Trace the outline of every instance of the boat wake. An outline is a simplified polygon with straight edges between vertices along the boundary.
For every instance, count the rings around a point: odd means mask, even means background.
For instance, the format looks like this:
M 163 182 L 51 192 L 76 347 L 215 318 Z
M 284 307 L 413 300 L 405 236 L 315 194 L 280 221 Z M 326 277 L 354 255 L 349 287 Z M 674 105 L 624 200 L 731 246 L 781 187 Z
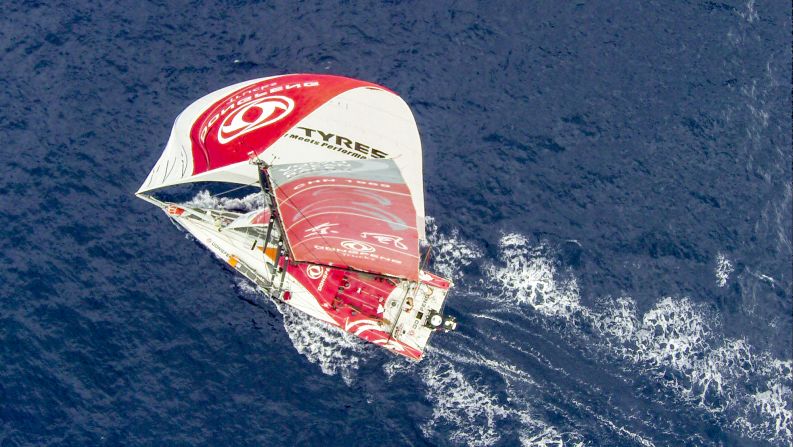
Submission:
M 421 377 L 427 389 L 427 399 L 433 403 L 432 418 L 420 425 L 424 435 L 431 439 L 446 436 L 454 443 L 462 445 L 491 445 L 499 439 L 498 422 L 508 417 L 510 410 L 501 404 L 488 388 L 478 383 L 470 381 L 447 359 L 435 357 L 427 362 L 421 369 Z
M 594 350 L 588 354 L 595 362 L 610 359 L 621 365 L 625 378 L 639 374 L 672 393 L 680 402 L 706 411 L 724 426 L 753 439 L 788 445 L 792 437 L 791 400 L 791 361 L 775 359 L 769 353 L 758 352 L 746 340 L 724 338 L 716 314 L 687 297 L 663 297 L 641 315 L 634 300 L 628 296 L 599 298 L 592 307 L 582 306 L 578 284 L 570 269 L 556 261 L 552 247 L 545 243 L 533 244 L 520 233 L 501 236 L 497 262 L 480 258 L 480 250 L 454 232 L 448 234 L 440 232 L 431 217 L 427 221 L 428 236 L 433 245 L 433 269 L 457 281 L 465 281 L 463 270 L 475 266 L 485 276 L 496 279 L 491 284 L 475 283 L 466 293 L 475 293 L 481 309 L 470 314 L 472 321 L 453 337 L 441 338 L 420 364 L 392 358 L 382 368 L 388 381 L 406 377 L 419 379 L 432 410 L 419 426 L 426 438 L 459 445 L 491 445 L 501 441 L 516 440 L 525 446 L 585 445 L 585 441 L 569 418 L 570 410 L 562 410 L 547 397 L 563 390 L 547 391 L 548 382 L 539 385 L 523 366 L 492 350 L 493 343 L 556 372 L 561 377 L 570 376 L 562 367 L 556 366 L 531 345 L 542 333 L 529 333 L 515 316 L 549 323 L 544 329 L 558 332 L 562 339 L 578 338 L 577 342 Z M 294 309 L 276 304 L 283 317 L 284 327 L 295 349 L 326 374 L 340 376 L 347 385 L 354 385 L 357 373 L 367 355 L 365 344 L 339 330 L 312 319 L 301 318 Z M 653 445 L 652 441 L 625 426 L 624 421 L 638 418 L 634 414 L 610 419 L 574 398 L 565 397 L 579 412 L 589 412 L 610 435 L 641 445 Z M 202 193 L 194 199 L 221 208 L 253 207 L 257 198 L 252 195 L 240 200 L 219 200 Z M 563 414 L 562 422 L 548 420 L 548 414 Z M 563 322 L 562 332 L 553 322 Z
M 582 307 L 575 279 L 568 272 L 561 272 L 544 244 L 532 246 L 523 235 L 511 234 L 501 238 L 499 263 L 484 266 L 486 274 L 497 279 L 498 294 L 488 296 L 492 300 L 511 299 L 510 304 L 526 307 L 539 314 L 572 323 L 581 329 L 574 336 L 592 338 L 591 343 L 623 362 L 627 373 L 638 370 L 675 394 L 679 399 L 708 412 L 725 426 L 755 440 L 769 440 L 781 445 L 788 445 L 792 439 L 791 400 L 791 360 L 779 360 L 764 352 L 757 352 L 746 340 L 725 338 L 719 324 L 719 316 L 686 297 L 664 297 L 642 315 L 631 297 L 602 298 L 594 308 Z M 719 261 L 721 267 L 717 273 L 719 281 L 727 275 L 726 261 Z M 484 313 L 495 317 L 502 313 L 497 310 Z M 587 334 L 586 326 L 595 329 Z
M 604 319 L 595 321 L 605 336 L 601 342 L 613 352 L 632 362 L 645 373 L 676 393 L 678 397 L 717 416 L 723 425 L 736 430 L 748 437 L 760 440 L 765 439 L 787 445 L 791 439 L 791 361 L 775 359 L 769 353 L 755 351 L 745 339 L 724 338 L 717 323 L 717 317 L 687 298 L 665 297 L 640 318 L 636 315 L 635 306 L 630 299 L 624 298 L 605 310 L 604 314 L 593 314 L 594 319 L 604 315 Z
M 527 373 L 504 361 L 497 361 L 473 352 L 453 352 L 436 349 L 421 368 L 420 376 L 426 387 L 428 399 L 434 403 L 432 417 L 420 426 L 426 437 L 440 441 L 448 439 L 459 445 L 492 445 L 500 441 L 513 445 L 517 440 L 521 445 L 535 447 L 546 446 L 583 445 L 582 437 L 575 431 L 562 431 L 543 419 L 542 410 L 527 397 L 528 391 L 537 385 Z M 500 379 L 491 386 L 486 385 L 483 378 L 492 374 Z
M 450 443 L 458 445 L 485 446 L 503 442 L 535 447 L 548 446 L 583 445 L 582 437 L 573 430 L 561 430 L 544 420 L 543 409 L 538 409 L 528 397 L 538 385 L 528 373 L 505 359 L 496 359 L 474 338 L 465 335 L 466 330 L 452 337 L 444 338 L 433 347 L 422 362 L 415 364 L 396 359 L 383 366 L 390 380 L 400 373 L 419 377 L 425 389 L 425 397 L 432 405 L 431 416 L 419 425 L 425 437 L 439 443 Z M 432 268 L 458 281 L 464 282 L 463 270 L 481 258 L 481 250 L 473 244 L 463 240 L 458 232 L 442 233 L 432 219 L 428 218 L 427 231 L 434 250 Z
M 320 321 L 307 318 L 299 311 L 292 307 L 279 303 L 275 304 L 283 316 L 284 327 L 297 352 L 306 357 L 310 362 L 318 365 L 323 373 L 329 375 L 339 375 L 348 386 L 352 384 L 359 366 L 360 360 L 366 348 L 365 344 L 357 338 L 337 328 Z

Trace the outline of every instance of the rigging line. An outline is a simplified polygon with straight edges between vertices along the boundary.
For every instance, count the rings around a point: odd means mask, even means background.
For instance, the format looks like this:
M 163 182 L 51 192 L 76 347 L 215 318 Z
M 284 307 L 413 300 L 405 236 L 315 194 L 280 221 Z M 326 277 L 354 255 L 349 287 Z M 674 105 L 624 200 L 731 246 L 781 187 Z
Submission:
M 432 245 L 433 244 L 428 241 L 428 247 L 423 261 L 421 265 L 420 270 L 425 270 L 427 266 L 429 261 L 432 248 L 433 248 Z
M 210 197 L 218 197 L 235 191 L 246 187 L 250 187 L 255 185 L 259 182 L 257 181 L 254 182 L 249 184 L 244 184 L 238 187 L 216 194 L 210 195 Z

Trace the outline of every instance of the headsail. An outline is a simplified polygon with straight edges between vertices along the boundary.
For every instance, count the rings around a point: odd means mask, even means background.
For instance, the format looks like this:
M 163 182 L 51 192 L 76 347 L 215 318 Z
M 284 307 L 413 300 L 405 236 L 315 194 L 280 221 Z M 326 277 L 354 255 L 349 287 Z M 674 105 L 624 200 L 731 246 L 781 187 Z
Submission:
M 163 187 L 184 183 L 208 181 L 254 184 L 258 179 L 256 167 L 247 163 L 251 152 L 272 164 L 284 164 L 308 161 L 337 161 L 393 158 L 409 190 L 416 216 L 414 225 L 420 236 L 424 238 L 424 214 L 421 146 L 415 121 L 408 107 L 401 98 L 386 88 L 366 82 L 337 76 L 294 74 L 253 80 L 225 88 L 204 97 L 192 104 L 177 118 L 169 141 L 161 157 L 137 193 L 144 193 Z
M 279 165 L 271 167 L 269 173 L 290 251 L 294 260 L 327 265 L 335 265 L 378 274 L 383 274 L 417 281 L 419 276 L 419 247 L 415 208 L 411 199 L 411 192 L 394 161 L 387 159 L 371 159 Z

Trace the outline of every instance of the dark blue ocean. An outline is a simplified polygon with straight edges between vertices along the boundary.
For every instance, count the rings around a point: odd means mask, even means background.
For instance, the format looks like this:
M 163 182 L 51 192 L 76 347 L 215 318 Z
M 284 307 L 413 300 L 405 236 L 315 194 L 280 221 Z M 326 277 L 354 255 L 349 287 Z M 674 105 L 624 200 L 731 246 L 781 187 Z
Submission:
M 228 446 L 332 445 L 389 446 L 786 446 L 793 438 L 791 374 L 793 319 L 791 132 L 791 3 L 783 1 L 397 2 L 9 1 L 0 11 L 0 446 L 121 445 Z M 425 360 L 413 364 L 275 305 L 174 225 L 160 211 L 132 196 L 160 155 L 175 117 L 196 98 L 227 85 L 257 77 L 296 72 L 332 73 L 372 81 L 396 90 L 413 109 L 423 141 L 426 200 L 433 270 L 456 281 L 446 309 L 459 318 L 459 332 L 436 336 Z

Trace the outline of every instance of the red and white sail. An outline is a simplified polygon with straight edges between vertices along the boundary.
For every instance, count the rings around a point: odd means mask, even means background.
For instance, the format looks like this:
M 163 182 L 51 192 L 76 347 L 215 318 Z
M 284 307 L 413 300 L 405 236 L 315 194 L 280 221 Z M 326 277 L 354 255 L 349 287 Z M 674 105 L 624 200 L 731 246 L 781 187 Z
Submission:
M 280 165 L 270 168 L 269 173 L 287 241 L 293 260 L 349 268 L 355 270 L 418 281 L 419 269 L 419 238 L 416 226 L 416 211 L 412 202 L 409 188 L 394 161 L 389 159 L 369 159 Z
M 424 214 L 421 146 L 416 123 L 407 105 L 398 95 L 379 85 L 348 78 L 325 75 L 294 74 L 252 80 L 221 89 L 200 99 L 191 105 L 176 119 L 171 136 L 161 157 L 137 193 L 142 193 L 177 184 L 206 181 L 254 184 L 259 180 L 256 168 L 248 163 L 251 152 L 272 165 L 300 163 L 350 160 L 393 159 L 404 180 L 415 212 L 414 226 L 420 237 L 424 237 Z

